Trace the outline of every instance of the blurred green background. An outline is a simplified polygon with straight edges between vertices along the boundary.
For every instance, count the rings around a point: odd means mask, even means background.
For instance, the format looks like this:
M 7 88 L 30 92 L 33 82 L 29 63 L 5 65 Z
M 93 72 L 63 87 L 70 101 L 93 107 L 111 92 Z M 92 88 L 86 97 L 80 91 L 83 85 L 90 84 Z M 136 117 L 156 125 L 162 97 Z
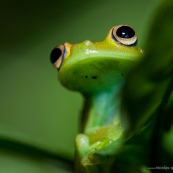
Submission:
M 0 78 L 1 82 L 0 89 L 0 137 L 6 137 L 32 145 L 39 147 L 53 153 L 57 153 L 72 158 L 74 153 L 74 140 L 78 127 L 78 121 L 82 104 L 82 98 L 80 94 L 69 91 L 62 87 L 57 78 L 57 72 L 51 65 L 49 59 L 49 55 L 53 47 L 65 42 L 76 43 L 81 42 L 87 39 L 94 41 L 99 41 L 105 38 L 110 27 L 121 24 L 127 24 L 132 26 L 136 31 L 139 38 L 139 46 L 143 47 L 145 40 L 155 9 L 159 2 L 158 0 L 147 0 L 143 1 L 135 0 L 109 0 L 105 1 L 101 0 L 90 0 L 86 1 L 80 0 L 70 0 L 60 1 L 56 0 L 44 1 L 37 1 L 29 0 L 23 1 L 19 0 L 17 1 L 1 0 L 0 11 Z M 0 159 L 0 172 L 4 173 L 27 172 L 25 173 L 64 172 L 51 163 L 46 164 L 42 161 L 20 156 L 12 153 L 1 150 Z

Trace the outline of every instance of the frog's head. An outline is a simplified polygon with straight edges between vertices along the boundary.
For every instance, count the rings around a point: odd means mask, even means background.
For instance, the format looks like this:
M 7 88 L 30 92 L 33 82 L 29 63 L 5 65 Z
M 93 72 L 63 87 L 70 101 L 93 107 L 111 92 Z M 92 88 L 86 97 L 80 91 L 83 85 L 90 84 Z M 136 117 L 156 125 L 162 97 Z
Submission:
M 111 28 L 105 40 L 101 42 L 94 43 L 88 40 L 81 43 L 72 45 L 68 43 L 59 46 L 53 49 L 51 53 L 51 61 L 54 66 L 59 71 L 58 76 L 62 84 L 66 87 L 72 90 L 76 90 L 82 92 L 94 92 L 97 90 L 101 90 L 115 85 L 126 74 L 127 70 L 133 64 L 135 60 L 139 59 L 142 53 L 141 49 L 137 45 L 137 37 L 134 30 L 130 27 L 126 25 L 119 25 Z

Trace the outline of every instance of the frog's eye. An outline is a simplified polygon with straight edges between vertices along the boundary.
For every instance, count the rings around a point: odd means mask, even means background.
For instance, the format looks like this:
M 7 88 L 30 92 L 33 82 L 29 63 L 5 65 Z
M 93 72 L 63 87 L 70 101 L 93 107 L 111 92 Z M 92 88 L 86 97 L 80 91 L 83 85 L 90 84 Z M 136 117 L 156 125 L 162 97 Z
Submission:
M 121 25 L 114 27 L 112 31 L 112 35 L 114 39 L 117 43 L 122 44 L 128 46 L 135 46 L 137 43 L 137 37 L 134 30 L 129 26 L 125 25 Z
M 55 66 L 54 67 L 58 69 L 58 71 L 63 61 L 65 50 L 65 49 L 64 45 L 60 45 L 60 46 L 54 48 L 51 53 L 50 56 L 51 63 Z

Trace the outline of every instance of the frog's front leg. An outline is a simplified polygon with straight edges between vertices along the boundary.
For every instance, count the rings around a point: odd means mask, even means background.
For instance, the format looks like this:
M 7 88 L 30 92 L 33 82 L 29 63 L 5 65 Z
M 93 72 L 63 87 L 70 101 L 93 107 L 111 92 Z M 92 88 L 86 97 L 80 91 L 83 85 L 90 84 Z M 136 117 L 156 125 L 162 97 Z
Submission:
M 103 142 L 98 141 L 93 144 L 90 144 L 90 141 L 88 136 L 84 134 L 78 134 L 76 138 L 76 159 L 77 157 L 76 166 L 77 167 L 76 169 L 79 173 L 88 172 L 99 173 L 103 172 L 107 172 L 106 167 L 103 168 L 103 166 L 107 161 L 108 158 L 107 155 L 99 153 L 98 152 L 102 147 L 103 146 Z M 102 171 L 100 170 L 101 168 L 102 170 Z
M 111 138 L 112 139 L 98 140 L 92 141 L 92 137 L 88 134 L 81 134 L 77 135 L 76 140 L 76 167 L 77 173 L 130 173 L 151 173 L 149 169 L 141 163 L 139 162 L 134 163 L 129 160 L 129 157 L 124 157 L 130 154 L 131 156 L 134 151 L 135 154 L 135 148 L 134 144 L 129 145 L 127 141 L 127 144 L 123 142 L 123 137 L 122 139 L 120 131 L 118 136 L 116 135 Z M 131 147 L 132 153 L 129 153 L 129 152 L 128 148 Z M 98 135 L 94 135 L 95 138 L 99 136 L 99 133 L 96 134 Z M 137 153 L 136 157 L 141 157 Z M 133 152 L 132 148 L 133 146 L 134 150 Z M 99 131 L 102 132 L 102 130 Z

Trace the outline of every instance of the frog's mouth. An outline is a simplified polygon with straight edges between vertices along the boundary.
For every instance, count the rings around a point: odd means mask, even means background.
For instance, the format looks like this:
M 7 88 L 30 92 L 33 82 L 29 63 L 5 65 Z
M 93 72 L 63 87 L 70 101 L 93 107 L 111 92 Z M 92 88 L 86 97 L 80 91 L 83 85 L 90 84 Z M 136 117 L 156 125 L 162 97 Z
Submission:
M 133 62 L 131 61 L 130 60 L 128 64 L 125 60 L 118 61 L 118 59 L 114 58 L 94 57 L 95 58 L 90 58 L 79 60 L 72 64 L 71 63 L 67 63 L 63 66 L 62 67 L 59 72 L 59 78 L 62 84 L 69 89 L 74 90 L 76 90 L 82 92 L 93 92 L 96 90 L 102 90 L 111 86 L 116 85 L 116 83 L 123 79 L 129 65 L 129 64 Z

